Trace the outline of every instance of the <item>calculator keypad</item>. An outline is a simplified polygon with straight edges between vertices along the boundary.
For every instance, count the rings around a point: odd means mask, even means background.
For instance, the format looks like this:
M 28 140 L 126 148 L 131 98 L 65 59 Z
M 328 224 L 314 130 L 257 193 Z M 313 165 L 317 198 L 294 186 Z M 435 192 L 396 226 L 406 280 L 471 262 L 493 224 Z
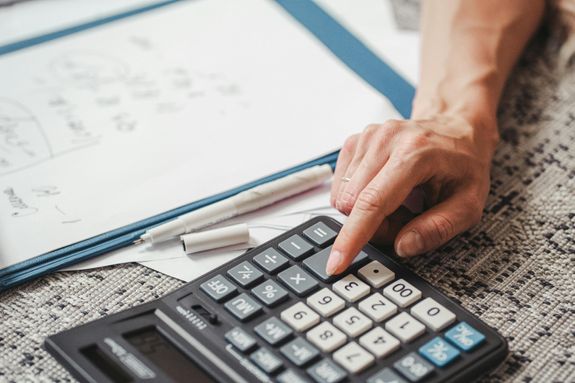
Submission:
M 271 317 L 255 327 L 254 330 L 257 334 L 265 340 L 268 344 L 273 345 L 280 343 L 287 338 L 292 334 L 292 330 L 287 326 L 275 317 Z
M 384 330 L 380 327 L 376 327 L 364 335 L 359 339 L 359 343 L 372 353 L 378 358 L 382 358 L 388 355 L 396 350 L 400 347 L 400 341 Z
M 351 342 L 333 353 L 333 357 L 335 361 L 351 373 L 357 373 L 363 370 L 372 364 L 375 360 L 372 354 L 368 352 L 355 342 Z
M 244 260 L 201 283 L 200 288 L 212 301 L 222 304 L 233 317 L 244 325 L 233 327 L 223 334 L 226 341 L 250 359 L 253 364 L 279 382 L 297 382 L 335 383 L 343 381 L 346 377 L 366 373 L 362 379 L 369 383 L 425 381 L 438 370 L 442 370 L 458 363 L 462 353 L 471 353 L 485 341 L 485 335 L 465 322 L 458 319 L 456 314 L 417 288 L 381 262 L 370 258 L 363 250 L 346 273 L 338 276 L 328 276 L 324 271 L 336 232 L 323 222 L 317 222 L 275 245 L 265 248 L 249 259 Z M 276 307 L 278 311 L 255 320 L 261 314 Z
M 318 282 L 310 275 L 306 272 L 299 266 L 293 266 L 288 269 L 282 272 L 278 276 L 279 280 L 293 292 L 299 296 L 304 296 L 314 290 L 318 287 Z
M 304 331 L 313 326 L 319 322 L 319 315 L 312 310 L 306 305 L 302 302 L 299 302 L 285 310 L 281 314 L 281 319 L 291 326 L 295 330 L 299 332 Z
M 385 323 L 385 328 L 391 333 L 397 337 L 403 342 L 406 343 L 410 342 L 414 340 L 425 332 L 425 326 L 421 323 L 413 318 L 412 316 L 405 312 L 402 312 L 391 319 Z
M 228 275 L 238 284 L 243 287 L 247 287 L 253 285 L 261 279 L 262 279 L 263 275 L 254 265 L 247 261 L 244 261 L 238 265 L 228 271 Z
M 393 301 L 396 304 L 401 307 L 406 307 L 418 301 L 421 297 L 421 291 L 414 287 L 403 279 L 399 279 L 384 288 L 383 293 L 386 297 Z
M 360 335 L 372 327 L 373 322 L 354 307 L 350 307 L 341 313 L 334 317 L 333 322 L 338 328 L 345 332 L 348 336 L 355 337 Z
M 307 304 L 316 311 L 320 314 L 325 317 L 329 317 L 342 310 L 345 306 L 345 301 L 328 288 L 325 288 L 317 292 L 307 298 Z
M 370 290 L 369 286 L 360 280 L 352 274 L 348 274 L 343 278 L 333 284 L 333 290 L 335 291 L 346 300 L 349 302 L 354 302 L 369 294 Z
M 272 280 L 267 280 L 269 281 L 264 282 L 251 290 L 254 296 L 255 296 L 263 303 L 267 306 L 270 307 L 274 306 L 288 298 L 288 292 Z
M 448 310 L 431 298 L 426 298 L 411 308 L 411 314 L 416 318 L 420 320 L 430 328 L 435 331 L 440 331 L 455 321 L 456 317 L 455 314 Z
M 338 348 L 344 344 L 347 340 L 346 335 L 330 323 L 326 321 L 308 331 L 306 335 L 308 340 L 318 347 L 321 351 L 326 352 L 330 352 Z

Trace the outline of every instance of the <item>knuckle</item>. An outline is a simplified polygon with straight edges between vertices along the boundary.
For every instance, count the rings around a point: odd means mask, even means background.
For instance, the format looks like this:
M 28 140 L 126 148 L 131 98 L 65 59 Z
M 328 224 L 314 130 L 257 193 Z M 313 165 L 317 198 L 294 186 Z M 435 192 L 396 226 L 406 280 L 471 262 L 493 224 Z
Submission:
M 338 197 L 337 206 L 338 210 L 340 210 L 343 214 L 348 215 L 351 211 L 352 210 L 356 200 L 356 197 L 354 193 L 349 191 L 345 191 Z
M 358 135 L 356 133 L 355 135 L 349 136 L 345 141 L 342 147 L 342 151 L 351 152 L 353 152 L 355 149 L 358 139 Z
M 364 130 L 364 135 L 370 136 L 374 134 L 380 129 L 381 125 L 379 124 L 369 124 Z
M 374 212 L 379 210 L 382 208 L 383 200 L 382 192 L 376 188 L 369 186 L 367 186 L 359 195 L 356 202 L 356 207 L 360 210 L 366 212 Z
M 441 214 L 434 214 L 430 219 L 430 229 L 434 240 L 432 242 L 438 245 L 445 242 L 455 235 L 455 228 L 453 224 L 450 219 L 445 216 Z
M 396 132 L 400 130 L 404 125 L 404 121 L 392 119 L 390 119 L 381 124 L 382 129 L 386 131 L 391 131 Z

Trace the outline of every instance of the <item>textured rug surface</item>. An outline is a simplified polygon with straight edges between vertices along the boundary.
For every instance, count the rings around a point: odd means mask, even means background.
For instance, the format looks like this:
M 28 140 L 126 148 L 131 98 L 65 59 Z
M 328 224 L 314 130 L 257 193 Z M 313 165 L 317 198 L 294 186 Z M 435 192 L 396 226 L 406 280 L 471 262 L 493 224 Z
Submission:
M 491 191 L 482 223 L 437 252 L 409 261 L 408 266 L 502 333 L 509 341 L 510 353 L 505 363 L 485 380 L 491 382 L 575 382 L 575 74 L 575 70 L 560 71 L 552 58 L 556 54 L 553 40 L 542 34 L 538 42 L 532 45 L 514 73 L 501 106 L 500 129 L 502 140 L 494 162 Z M 41 348 L 46 336 L 159 297 L 181 285 L 179 281 L 137 265 L 125 265 L 84 272 L 59 273 L 0 294 L 0 382 L 72 381 L 71 376 Z

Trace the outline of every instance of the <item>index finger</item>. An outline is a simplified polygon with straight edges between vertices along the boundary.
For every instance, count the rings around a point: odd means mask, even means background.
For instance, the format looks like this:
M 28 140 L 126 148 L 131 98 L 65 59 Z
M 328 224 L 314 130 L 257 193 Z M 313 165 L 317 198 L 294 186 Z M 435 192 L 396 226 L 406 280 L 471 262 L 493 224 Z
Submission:
M 359 195 L 351 212 L 336 239 L 331 251 L 326 270 L 328 274 L 337 274 L 345 270 L 359 252 L 371 238 L 385 218 L 399 208 L 414 187 L 420 183 L 421 167 L 413 167 L 409 169 L 399 169 L 393 161 L 385 165 L 380 172 L 363 190 Z

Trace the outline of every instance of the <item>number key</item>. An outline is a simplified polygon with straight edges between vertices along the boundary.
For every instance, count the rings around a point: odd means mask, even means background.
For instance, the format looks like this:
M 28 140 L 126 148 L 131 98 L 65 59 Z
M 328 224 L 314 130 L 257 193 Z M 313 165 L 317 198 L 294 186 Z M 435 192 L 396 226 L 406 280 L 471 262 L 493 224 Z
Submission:
M 397 306 L 379 293 L 375 293 L 370 296 L 359 303 L 358 307 L 362 312 L 366 314 L 372 319 L 377 322 L 381 322 L 397 312 Z
M 400 342 L 394 337 L 380 327 L 376 327 L 364 335 L 359 339 L 359 343 L 373 353 L 376 357 L 380 358 L 384 357 L 388 355 L 400 347 Z
M 334 317 L 333 322 L 335 325 L 351 337 L 355 337 L 361 334 L 370 329 L 372 325 L 372 321 L 353 307 L 348 308 L 348 309 Z
M 383 290 L 384 295 L 395 303 L 401 307 L 407 307 L 421 298 L 421 291 L 417 289 L 403 279 L 399 279 L 388 286 Z
M 353 275 L 351 273 L 333 284 L 333 290 L 345 299 L 350 302 L 354 302 L 367 295 L 370 291 L 370 287 L 366 284 Z
M 352 373 L 358 373 L 374 363 L 374 357 L 368 352 L 356 343 L 351 341 L 350 343 L 338 350 L 333 355 L 333 359 L 343 367 Z
M 416 318 L 423 322 L 434 331 L 439 331 L 443 329 L 453 322 L 454 322 L 456 318 L 455 314 L 448 310 L 431 298 L 426 298 L 411 308 L 411 314 Z
M 335 327 L 330 323 L 326 321 L 315 327 L 307 332 L 306 336 L 309 341 L 319 348 L 324 352 L 331 352 L 345 343 L 347 339 L 346 335 Z
M 291 327 L 297 331 L 304 331 L 308 329 L 318 323 L 320 318 L 319 315 L 302 302 L 299 302 L 288 308 L 281 313 L 281 318 L 284 322 L 288 323 Z
M 406 343 L 411 341 L 418 337 L 425 332 L 425 326 L 416 320 L 410 315 L 406 312 L 402 312 L 390 320 L 385 323 L 385 328 L 394 335 L 398 337 L 401 341 Z
M 315 311 L 319 312 L 323 317 L 329 317 L 341 310 L 345 307 L 345 301 L 338 296 L 329 289 L 325 288 L 307 298 L 307 304 L 312 307 Z

